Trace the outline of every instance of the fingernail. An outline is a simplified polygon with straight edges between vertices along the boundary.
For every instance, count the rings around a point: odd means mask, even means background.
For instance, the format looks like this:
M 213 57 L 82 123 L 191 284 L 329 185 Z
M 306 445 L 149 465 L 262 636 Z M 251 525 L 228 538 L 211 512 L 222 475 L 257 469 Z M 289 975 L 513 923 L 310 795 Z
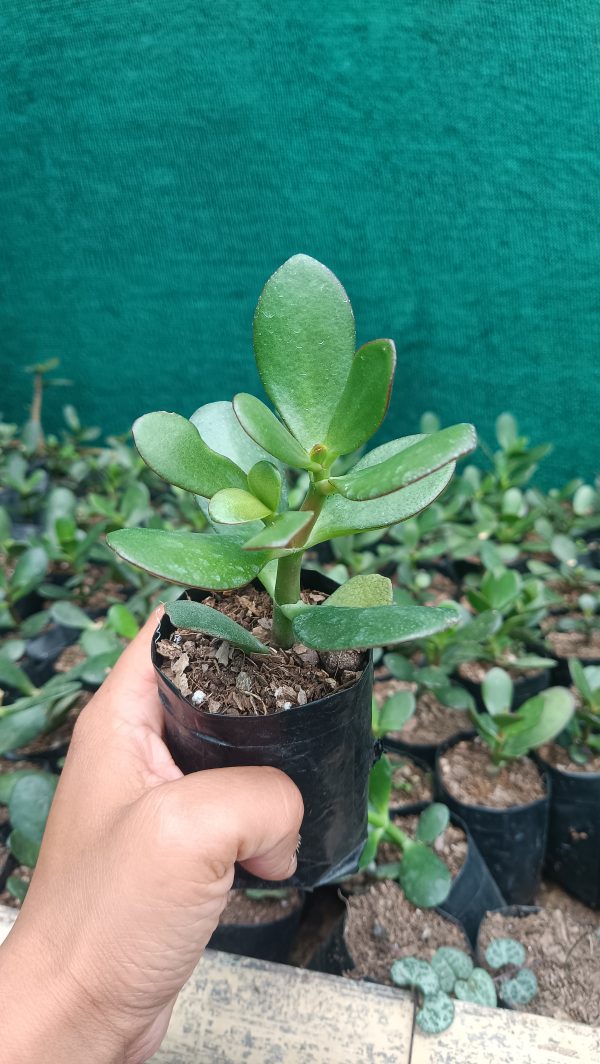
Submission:
M 296 846 L 289 863 L 288 869 L 290 870 L 290 875 L 297 865 L 298 855 L 301 843 L 301 837 L 302 836 L 298 835 Z

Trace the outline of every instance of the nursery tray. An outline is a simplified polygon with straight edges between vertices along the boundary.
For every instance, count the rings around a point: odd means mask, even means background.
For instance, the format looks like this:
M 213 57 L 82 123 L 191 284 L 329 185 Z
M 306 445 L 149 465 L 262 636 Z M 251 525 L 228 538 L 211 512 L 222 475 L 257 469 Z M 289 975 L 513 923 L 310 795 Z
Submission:
M 409 994 L 376 984 L 362 983 L 300 969 L 208 950 L 178 998 L 163 1046 L 152 1059 L 153 1064 L 260 1064 L 270 1061 L 291 1064 L 429 1064 L 478 1064 L 485 1059 L 497 1064 L 588 1064 L 600 1058 L 600 1029 L 520 1013 L 483 1008 L 458 1002 L 453 1026 L 441 1036 L 426 1036 L 413 1029 L 414 1009 Z M 0 906 L 0 941 L 9 931 L 17 912 Z

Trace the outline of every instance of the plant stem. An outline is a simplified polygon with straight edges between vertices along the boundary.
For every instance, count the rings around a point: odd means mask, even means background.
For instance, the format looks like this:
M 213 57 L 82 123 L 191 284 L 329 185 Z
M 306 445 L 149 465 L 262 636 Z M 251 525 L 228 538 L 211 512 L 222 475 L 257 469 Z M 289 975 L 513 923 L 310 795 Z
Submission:
M 294 642 L 292 623 L 281 611 L 278 604 L 296 603 L 300 598 L 301 589 L 300 582 L 300 576 L 303 551 L 298 551 L 297 553 L 281 558 L 278 563 L 273 614 L 273 635 L 278 645 L 284 649 L 292 646 Z

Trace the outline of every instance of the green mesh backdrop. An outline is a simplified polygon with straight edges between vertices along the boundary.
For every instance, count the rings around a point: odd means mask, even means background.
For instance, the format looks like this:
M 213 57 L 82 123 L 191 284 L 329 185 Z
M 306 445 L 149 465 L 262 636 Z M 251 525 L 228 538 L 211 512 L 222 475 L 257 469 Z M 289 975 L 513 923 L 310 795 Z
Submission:
M 472 419 L 489 439 L 496 414 L 509 407 L 533 439 L 553 438 L 557 449 L 545 468 L 552 479 L 595 470 L 600 346 L 600 11 L 596 0 L 419 0 L 220 0 L 3 0 L 0 4 L 0 362 L 3 412 L 16 419 L 24 410 L 29 385 L 21 366 L 40 358 L 58 355 L 75 388 L 48 400 L 49 423 L 57 424 L 60 402 L 74 401 L 86 422 L 122 432 L 140 412 L 159 407 L 191 413 L 195 406 L 258 385 L 251 355 L 251 316 L 262 282 L 288 255 L 301 250 L 324 260 L 346 284 L 356 310 L 359 341 L 386 334 L 398 342 L 399 364 L 387 434 L 414 430 L 420 411 L 431 407 L 446 421 Z

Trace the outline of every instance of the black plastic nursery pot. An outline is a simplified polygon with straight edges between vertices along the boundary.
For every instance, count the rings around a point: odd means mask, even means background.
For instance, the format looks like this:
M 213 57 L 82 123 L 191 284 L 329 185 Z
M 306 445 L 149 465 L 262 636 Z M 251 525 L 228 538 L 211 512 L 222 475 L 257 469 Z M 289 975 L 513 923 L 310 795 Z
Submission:
M 543 669 L 531 676 L 523 676 L 513 681 L 513 691 L 514 689 L 512 708 L 516 710 L 529 699 L 547 689 L 552 684 L 559 682 L 554 669 Z M 472 695 L 478 710 L 485 712 L 486 708 L 483 700 L 481 684 L 473 681 L 456 672 L 456 681 Z
M 306 705 L 259 716 L 236 717 L 209 713 L 191 704 L 161 671 L 161 657 L 156 647 L 157 640 L 168 638 L 174 628 L 166 614 L 160 623 L 152 645 L 152 660 L 156 670 L 159 694 L 165 710 L 166 741 L 174 759 L 184 773 L 215 768 L 257 765 L 278 767 L 297 784 L 305 803 L 297 872 L 282 885 L 310 888 L 331 882 L 355 871 L 367 837 L 368 776 L 375 755 L 371 731 L 371 705 L 373 674 L 372 654 L 366 655 L 366 665 L 357 683 Z M 330 593 L 339 586 L 319 573 L 303 573 L 303 587 Z M 238 869 L 233 887 L 272 886 Z M 211 592 L 194 591 L 186 593 L 193 599 L 201 600 Z
M 538 754 L 536 760 L 551 781 L 551 789 L 546 858 L 546 869 L 551 878 L 571 894 L 591 907 L 600 908 L 600 773 L 575 772 L 553 767 Z
M 253 924 L 241 923 L 219 924 L 208 943 L 208 948 L 267 961 L 285 963 L 288 959 L 293 940 L 299 926 L 303 908 L 303 898 L 302 903 L 294 907 L 283 915 L 271 921 Z
M 527 804 L 501 809 L 466 804 L 453 796 L 444 785 L 439 765 L 440 757 L 461 739 L 452 739 L 442 746 L 438 754 L 436 776 L 437 798 L 465 823 L 502 896 L 508 904 L 528 904 L 533 900 L 540 885 L 545 854 L 550 800 L 550 780 L 538 766 L 545 785 L 545 796 Z
M 403 740 L 386 736 L 382 741 L 383 747 L 385 751 L 404 755 L 417 763 L 423 763 L 435 771 L 437 752 L 449 741 L 425 743 L 409 743 Z M 452 741 L 458 741 L 471 735 L 471 730 L 457 729 L 456 733 L 451 737 Z M 454 712 L 449 709 L 449 713 Z

